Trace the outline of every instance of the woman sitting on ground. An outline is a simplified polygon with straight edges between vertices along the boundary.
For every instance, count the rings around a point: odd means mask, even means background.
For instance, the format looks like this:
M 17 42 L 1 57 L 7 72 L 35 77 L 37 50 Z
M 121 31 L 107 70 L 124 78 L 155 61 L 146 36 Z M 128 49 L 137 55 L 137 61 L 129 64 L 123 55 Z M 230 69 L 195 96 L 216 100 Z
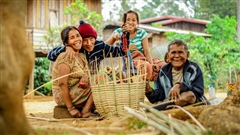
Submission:
M 77 118 L 81 117 L 84 118 L 95 115 L 94 114 L 90 112 L 94 105 L 91 89 L 89 82 L 89 76 L 87 73 L 88 68 L 88 64 L 86 58 L 86 56 L 82 53 L 76 53 L 74 60 L 70 62 L 69 58 L 65 58 L 66 52 L 62 52 L 59 56 L 55 62 L 53 67 L 52 74 L 52 78 L 53 80 L 57 79 L 57 80 L 53 82 L 52 86 L 53 94 L 54 99 L 58 106 L 66 106 L 69 112 L 73 117 L 77 117 Z M 71 47 L 75 52 L 79 52 L 79 51 L 82 47 L 82 38 L 78 30 L 75 26 L 68 26 L 61 31 L 61 38 L 64 45 L 67 46 Z M 76 108 L 82 108 L 81 112 Z M 78 85 L 80 84 L 85 84 L 83 85 Z

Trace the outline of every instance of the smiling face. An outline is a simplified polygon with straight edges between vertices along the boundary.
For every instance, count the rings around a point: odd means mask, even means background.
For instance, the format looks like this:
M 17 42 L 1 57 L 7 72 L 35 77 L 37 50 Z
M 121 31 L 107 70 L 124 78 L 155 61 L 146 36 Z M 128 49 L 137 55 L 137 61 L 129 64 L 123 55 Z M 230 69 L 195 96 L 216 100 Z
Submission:
M 181 44 L 178 44 L 174 43 L 176 44 L 171 44 L 169 47 L 168 53 L 168 57 L 167 57 L 169 61 L 173 66 L 174 69 L 177 70 L 181 70 L 183 67 L 185 63 L 189 56 L 189 52 L 185 47 L 185 46 Z
M 95 42 L 97 40 L 93 37 L 86 37 L 88 38 L 84 38 L 83 41 L 83 47 L 86 51 L 91 52 L 93 51 Z
M 79 51 L 81 49 L 82 45 L 82 38 L 79 32 L 75 29 L 71 29 L 68 34 L 68 45 L 72 47 L 74 51 Z
M 130 12 L 128 13 L 127 14 L 126 19 L 126 23 L 128 26 L 129 32 L 135 32 L 135 31 L 137 28 L 137 26 L 139 22 L 137 14 L 134 12 Z

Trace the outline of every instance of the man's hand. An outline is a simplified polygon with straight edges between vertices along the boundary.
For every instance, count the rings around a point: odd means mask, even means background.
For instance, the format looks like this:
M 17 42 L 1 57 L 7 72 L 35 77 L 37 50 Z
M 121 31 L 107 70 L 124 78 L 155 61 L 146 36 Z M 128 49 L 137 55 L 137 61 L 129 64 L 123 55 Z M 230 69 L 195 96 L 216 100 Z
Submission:
M 120 40 L 121 37 L 120 34 L 114 34 L 113 37 L 115 40 L 115 41 Z
M 168 100 L 174 100 L 175 102 L 179 99 L 181 99 L 180 96 L 180 84 L 175 84 L 170 90 L 168 96 Z
M 147 94 L 152 93 L 152 89 L 150 85 L 148 84 L 150 83 L 146 83 L 145 93 Z
M 68 46 L 66 46 L 66 54 L 64 58 L 67 57 L 71 63 L 74 58 L 76 54 L 76 52 L 74 51 L 72 47 Z M 78 53 L 78 52 L 77 51 L 77 53 Z

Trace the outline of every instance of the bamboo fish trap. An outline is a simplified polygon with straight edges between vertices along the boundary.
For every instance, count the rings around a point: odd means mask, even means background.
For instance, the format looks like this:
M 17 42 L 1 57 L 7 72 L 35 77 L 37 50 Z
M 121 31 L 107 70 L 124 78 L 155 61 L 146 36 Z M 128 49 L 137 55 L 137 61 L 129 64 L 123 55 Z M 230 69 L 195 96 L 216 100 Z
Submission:
M 138 72 L 135 76 L 130 76 L 130 67 L 128 63 L 127 66 L 127 76 L 125 79 L 122 73 L 122 62 L 121 57 L 118 57 L 118 64 L 119 66 L 117 68 L 112 65 L 114 61 L 111 56 L 110 61 L 111 59 L 111 67 L 107 67 L 107 70 L 104 70 L 103 65 L 104 65 L 102 62 L 99 72 L 91 77 L 91 83 L 93 98 L 96 108 L 100 115 L 104 117 L 121 116 L 127 114 L 126 110 L 124 108 L 125 106 L 134 109 L 139 109 L 139 103 L 144 101 L 145 94 L 146 78 L 146 66 L 144 67 L 145 71 L 138 71 Z

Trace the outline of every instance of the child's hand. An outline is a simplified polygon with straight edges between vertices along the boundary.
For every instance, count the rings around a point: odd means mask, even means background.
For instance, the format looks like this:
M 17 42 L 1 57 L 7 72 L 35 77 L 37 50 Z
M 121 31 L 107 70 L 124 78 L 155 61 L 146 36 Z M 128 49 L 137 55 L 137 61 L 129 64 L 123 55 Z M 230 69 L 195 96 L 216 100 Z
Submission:
M 129 25 L 125 23 L 125 24 L 122 25 L 122 31 L 124 32 L 128 32 L 130 29 Z

